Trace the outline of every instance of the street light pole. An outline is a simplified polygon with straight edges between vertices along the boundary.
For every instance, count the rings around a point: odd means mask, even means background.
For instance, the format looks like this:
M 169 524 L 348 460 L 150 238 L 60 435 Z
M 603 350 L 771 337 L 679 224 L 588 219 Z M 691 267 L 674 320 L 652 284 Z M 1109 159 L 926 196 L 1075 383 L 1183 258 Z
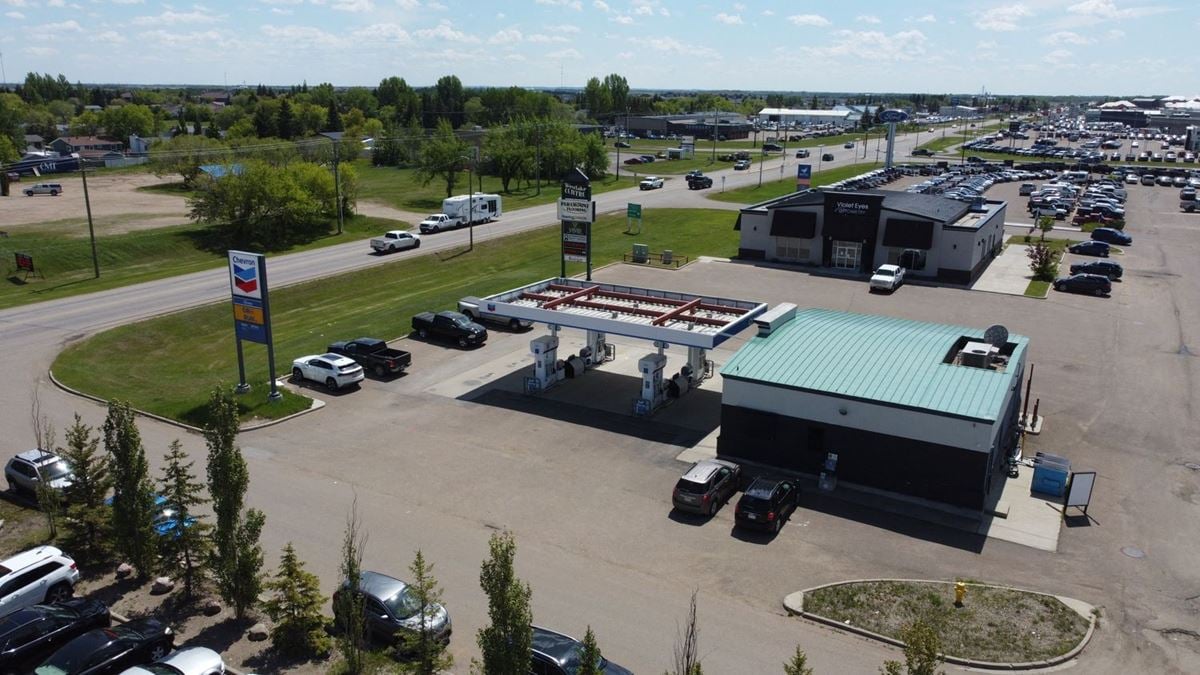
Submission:
M 464 155 L 461 159 L 466 161 L 468 172 L 468 186 L 469 190 L 468 199 L 468 211 L 469 251 L 473 251 L 473 228 L 475 220 L 473 209 L 473 172 L 470 158 Z
M 90 207 L 90 201 L 86 177 L 86 161 L 84 157 L 80 156 L 79 160 L 85 201 L 85 206 L 87 215 L 93 265 L 94 269 L 94 278 L 99 278 L 100 274 L 92 214 Z

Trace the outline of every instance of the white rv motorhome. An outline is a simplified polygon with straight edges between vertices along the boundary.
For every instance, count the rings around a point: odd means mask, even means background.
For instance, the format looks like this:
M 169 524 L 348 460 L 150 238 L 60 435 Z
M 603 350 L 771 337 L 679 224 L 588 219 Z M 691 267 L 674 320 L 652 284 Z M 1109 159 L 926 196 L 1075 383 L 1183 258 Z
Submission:
M 472 195 L 459 195 L 447 198 L 443 202 L 443 213 L 463 224 L 489 222 L 496 219 L 502 215 L 502 200 L 498 194 L 477 193 Z

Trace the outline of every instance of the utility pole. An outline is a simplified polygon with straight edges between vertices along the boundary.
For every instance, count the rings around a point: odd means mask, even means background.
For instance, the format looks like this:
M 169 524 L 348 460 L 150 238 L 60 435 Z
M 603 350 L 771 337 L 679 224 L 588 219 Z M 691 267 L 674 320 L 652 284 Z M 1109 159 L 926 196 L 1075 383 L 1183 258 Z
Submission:
M 712 136 L 712 140 L 713 142 L 711 163 L 716 161 L 716 155 L 718 132 L 718 120 L 716 110 L 713 113 L 714 120 Z
M 86 177 L 86 160 L 81 155 L 79 159 L 85 203 L 91 247 L 92 258 L 94 270 L 94 278 L 99 278 L 100 274 L 95 234 L 93 221 Z
M 344 211 L 340 193 L 339 159 L 340 161 L 339 150 L 339 140 L 333 140 L 334 154 L 334 170 L 336 207 L 337 209 L 338 235 L 343 234 L 343 225 Z
M 468 176 L 468 186 L 469 190 L 468 201 L 468 211 L 469 251 L 473 251 L 473 227 L 475 222 L 473 208 L 473 199 L 472 164 L 469 157 L 463 155 L 462 159 L 467 162 Z
M 541 137 L 541 128 L 540 123 L 535 127 L 537 138 L 535 157 L 535 168 L 536 190 L 536 194 L 540 195 L 541 190 L 540 177 L 540 159 Z

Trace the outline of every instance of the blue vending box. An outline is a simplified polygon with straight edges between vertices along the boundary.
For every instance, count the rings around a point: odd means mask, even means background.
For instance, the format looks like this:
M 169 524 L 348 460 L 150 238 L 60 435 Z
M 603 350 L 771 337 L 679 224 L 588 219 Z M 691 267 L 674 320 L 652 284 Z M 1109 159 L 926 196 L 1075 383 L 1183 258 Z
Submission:
M 1034 459 L 1034 471 L 1031 487 L 1032 491 L 1057 497 L 1063 497 L 1070 474 L 1070 461 L 1064 457 L 1038 452 Z

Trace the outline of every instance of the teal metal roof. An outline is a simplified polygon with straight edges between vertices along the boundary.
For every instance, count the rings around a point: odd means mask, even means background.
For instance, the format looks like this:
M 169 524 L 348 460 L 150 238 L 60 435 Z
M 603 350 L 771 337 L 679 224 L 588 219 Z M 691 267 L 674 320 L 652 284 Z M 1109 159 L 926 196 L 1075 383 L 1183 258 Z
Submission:
M 794 319 L 778 327 L 767 337 L 754 336 L 720 369 L 723 377 L 745 380 L 986 421 L 998 420 L 1006 393 L 1013 384 L 1029 339 L 1011 334 L 1008 341 L 1016 345 L 1009 362 L 1014 365 L 1004 372 L 944 363 L 944 359 L 961 336 L 982 339 L 984 329 L 980 329 L 821 309 L 798 310 Z

